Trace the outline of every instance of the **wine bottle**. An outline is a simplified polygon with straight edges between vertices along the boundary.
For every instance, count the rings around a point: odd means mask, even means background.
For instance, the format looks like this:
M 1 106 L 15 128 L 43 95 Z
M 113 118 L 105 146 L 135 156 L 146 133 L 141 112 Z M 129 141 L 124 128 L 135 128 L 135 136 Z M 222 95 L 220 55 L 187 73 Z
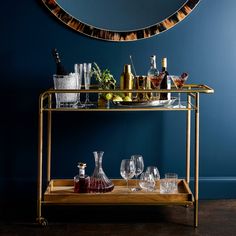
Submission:
M 165 57 L 163 58 L 162 59 L 162 72 L 166 74 L 165 75 L 161 83 L 160 88 L 161 89 L 169 89 L 171 88 L 171 84 L 167 77 L 169 74 L 167 70 L 167 58 Z M 171 98 L 171 97 L 170 93 L 161 93 L 160 96 L 160 100 L 170 100 Z
M 68 75 L 68 73 L 65 69 L 61 62 L 61 60 L 58 52 L 56 48 L 55 48 L 53 49 L 52 50 L 52 54 L 56 64 L 56 74 L 59 75 Z

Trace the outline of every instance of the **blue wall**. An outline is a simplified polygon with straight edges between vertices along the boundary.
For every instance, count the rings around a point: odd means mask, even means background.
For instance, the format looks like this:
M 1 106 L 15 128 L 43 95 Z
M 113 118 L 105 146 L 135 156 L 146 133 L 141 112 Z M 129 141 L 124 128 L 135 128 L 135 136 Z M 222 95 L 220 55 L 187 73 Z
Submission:
M 235 123 L 236 115 L 236 95 L 235 91 L 236 83 L 236 26 L 236 1 L 232 0 L 202 0 L 200 4 L 190 16 L 171 30 L 149 39 L 124 43 L 106 42 L 89 38 L 71 30 L 56 20 L 40 2 L 36 1 L 15 1 L 13 6 L 12 1 L 6 1 L 1 4 L 1 26 L 0 49 L 1 84 L 0 149 L 0 185 L 1 197 L 5 200 L 11 195 L 26 199 L 31 197 L 35 200 L 37 172 L 37 119 L 38 97 L 41 92 L 52 86 L 52 75 L 55 69 L 51 54 L 51 48 L 57 47 L 63 56 L 63 63 L 72 71 L 74 62 L 91 62 L 95 61 L 102 67 L 109 68 L 118 79 L 125 63 L 129 63 L 129 55 L 132 54 L 138 73 L 145 74 L 149 68 L 149 56 L 157 53 L 160 68 L 160 58 L 166 56 L 170 73 L 180 73 L 187 70 L 190 74 L 189 83 L 203 83 L 211 86 L 216 90 L 214 95 L 202 95 L 201 99 L 200 128 L 200 198 L 236 198 L 236 127 Z M 120 177 L 119 166 L 122 158 L 128 158 L 131 154 L 140 153 L 144 156 L 146 165 L 157 165 L 162 175 L 168 171 L 176 171 L 180 176 L 184 176 L 184 141 L 185 113 L 161 112 L 150 112 L 144 113 L 136 112 L 134 113 L 84 113 L 56 114 L 53 126 L 54 137 L 53 142 L 53 163 L 55 167 L 52 172 L 54 177 L 73 177 L 77 171 L 76 165 L 77 161 L 86 161 L 88 165 L 87 171 L 90 175 L 94 165 L 92 151 L 99 149 L 105 151 L 104 160 L 104 169 L 109 177 Z

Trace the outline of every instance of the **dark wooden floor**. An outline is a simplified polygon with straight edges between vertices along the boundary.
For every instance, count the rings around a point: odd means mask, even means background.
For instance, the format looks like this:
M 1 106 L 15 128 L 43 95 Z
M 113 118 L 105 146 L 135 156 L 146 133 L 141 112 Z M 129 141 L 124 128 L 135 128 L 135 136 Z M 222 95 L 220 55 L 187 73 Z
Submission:
M 74 235 L 95 236 L 99 235 L 110 236 L 127 235 L 132 236 L 171 235 L 176 236 L 181 235 L 185 235 L 189 236 L 193 235 L 232 236 L 236 236 L 236 200 L 208 200 L 206 201 L 200 201 L 199 212 L 199 226 L 196 230 L 193 226 L 193 207 L 187 208 L 180 206 L 160 206 L 154 207 L 150 206 L 146 207 L 133 207 L 129 206 L 115 207 L 108 206 L 104 207 L 46 207 L 43 209 L 44 215 L 49 222 L 48 226 L 43 228 L 35 224 L 35 206 L 30 206 L 24 207 L 22 203 L 21 206 L 12 204 L 10 207 L 3 207 L 1 212 L 0 231 L 0 235 L 8 236 L 25 235 L 53 235 L 62 236 Z

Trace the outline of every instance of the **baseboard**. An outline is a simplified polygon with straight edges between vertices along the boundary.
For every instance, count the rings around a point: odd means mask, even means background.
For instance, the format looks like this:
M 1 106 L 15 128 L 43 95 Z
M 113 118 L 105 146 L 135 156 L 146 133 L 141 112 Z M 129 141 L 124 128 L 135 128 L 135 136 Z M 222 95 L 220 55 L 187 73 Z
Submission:
M 199 199 L 236 199 L 236 177 L 232 176 L 234 177 L 200 177 L 199 180 Z M 193 189 L 194 184 L 194 180 L 192 177 L 190 180 L 190 186 L 194 193 L 194 187 Z

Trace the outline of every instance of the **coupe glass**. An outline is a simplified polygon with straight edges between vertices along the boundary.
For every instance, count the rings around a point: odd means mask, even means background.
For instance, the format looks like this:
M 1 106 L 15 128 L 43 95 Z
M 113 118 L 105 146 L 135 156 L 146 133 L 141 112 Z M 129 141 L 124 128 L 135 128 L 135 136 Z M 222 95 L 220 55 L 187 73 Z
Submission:
M 144 163 L 142 155 L 132 155 L 131 158 L 132 161 L 133 159 L 135 167 L 135 171 L 136 185 L 137 187 L 130 189 L 133 191 L 138 191 L 142 190 L 138 187 L 137 180 L 138 176 L 143 172 L 144 168 Z
M 83 66 L 84 78 L 85 90 L 89 90 L 90 88 L 91 76 L 91 72 L 92 64 L 90 63 L 84 63 Z M 84 105 L 85 105 L 85 107 L 93 106 L 94 105 L 90 102 L 89 97 L 89 93 L 86 93 L 86 97 Z
M 176 88 L 176 89 L 181 90 L 183 87 L 185 83 L 188 78 L 188 74 L 187 73 L 183 73 L 181 76 L 171 75 L 169 76 L 173 82 Z M 178 93 L 178 105 L 172 107 L 175 108 L 184 108 L 187 106 L 182 105 L 181 102 L 181 93 Z
M 83 68 L 83 64 L 74 64 L 74 68 L 75 74 L 77 76 L 78 86 L 79 91 L 81 88 L 82 82 Z M 78 94 L 78 98 L 77 107 L 81 108 L 85 106 L 81 103 L 80 94 L 79 92 Z
M 135 173 L 135 165 L 133 160 L 129 159 L 123 159 L 121 162 L 120 169 L 120 173 L 123 179 L 124 178 L 126 181 L 127 186 L 127 190 L 129 189 L 128 186 L 128 179 L 130 179 L 134 177 Z

